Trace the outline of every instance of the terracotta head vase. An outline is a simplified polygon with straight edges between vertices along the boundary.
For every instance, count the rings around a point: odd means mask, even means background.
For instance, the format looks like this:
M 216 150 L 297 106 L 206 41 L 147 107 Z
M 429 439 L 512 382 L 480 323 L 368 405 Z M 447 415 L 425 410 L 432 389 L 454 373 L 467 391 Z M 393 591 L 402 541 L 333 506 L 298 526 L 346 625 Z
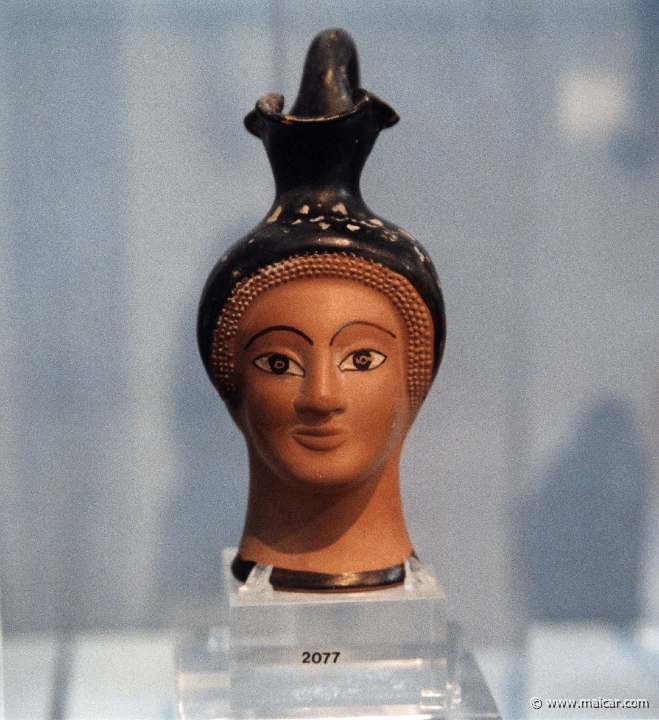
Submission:
M 275 566 L 270 579 L 275 588 L 294 590 L 353 590 L 398 584 L 404 579 L 403 559 L 414 552 L 404 522 L 399 489 L 399 459 L 404 439 L 437 371 L 445 340 L 444 306 L 438 278 L 427 252 L 407 233 L 369 211 L 361 196 L 358 178 L 380 131 L 398 121 L 395 110 L 359 86 L 357 55 L 352 39 L 340 29 L 320 33 L 309 48 L 298 99 L 288 114 L 283 114 L 283 96 L 265 95 L 245 118 L 246 129 L 263 140 L 276 180 L 276 200 L 264 220 L 225 254 L 214 268 L 202 294 L 198 324 L 199 349 L 207 371 L 246 440 L 251 470 L 247 518 L 233 573 L 243 582 L 256 562 Z

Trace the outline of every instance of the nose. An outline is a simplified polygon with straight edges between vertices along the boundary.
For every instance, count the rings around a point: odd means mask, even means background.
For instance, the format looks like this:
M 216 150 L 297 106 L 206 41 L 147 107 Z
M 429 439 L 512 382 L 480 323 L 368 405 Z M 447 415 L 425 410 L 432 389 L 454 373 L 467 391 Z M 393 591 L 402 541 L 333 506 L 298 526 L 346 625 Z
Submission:
M 336 367 L 332 367 L 330 362 L 321 367 L 315 367 L 309 368 L 294 403 L 294 408 L 299 419 L 306 424 L 320 424 L 327 421 L 330 417 L 345 410 L 345 398 L 341 381 L 340 370 Z

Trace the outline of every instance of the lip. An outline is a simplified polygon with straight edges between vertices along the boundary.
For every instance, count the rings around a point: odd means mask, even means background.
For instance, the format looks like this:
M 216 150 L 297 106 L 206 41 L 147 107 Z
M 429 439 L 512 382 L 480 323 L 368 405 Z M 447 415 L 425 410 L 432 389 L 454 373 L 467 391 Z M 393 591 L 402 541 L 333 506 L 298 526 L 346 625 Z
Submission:
M 309 427 L 305 426 L 296 429 L 291 433 L 293 438 L 301 445 L 306 448 L 312 450 L 331 450 L 337 448 L 345 442 L 345 432 L 337 428 Z

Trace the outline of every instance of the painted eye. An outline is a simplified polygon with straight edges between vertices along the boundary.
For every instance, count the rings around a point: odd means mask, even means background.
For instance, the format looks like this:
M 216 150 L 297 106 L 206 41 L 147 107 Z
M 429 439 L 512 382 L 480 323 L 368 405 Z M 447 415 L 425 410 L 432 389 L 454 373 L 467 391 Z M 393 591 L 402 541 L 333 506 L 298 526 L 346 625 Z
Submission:
M 373 369 L 383 364 L 386 359 L 385 355 L 374 350 L 364 349 L 360 349 L 347 356 L 339 365 L 340 371 L 364 371 Z
M 256 367 L 266 372 L 278 375 L 283 375 L 285 374 L 304 377 L 304 369 L 297 363 L 285 355 L 280 353 L 267 353 L 255 358 L 252 362 Z

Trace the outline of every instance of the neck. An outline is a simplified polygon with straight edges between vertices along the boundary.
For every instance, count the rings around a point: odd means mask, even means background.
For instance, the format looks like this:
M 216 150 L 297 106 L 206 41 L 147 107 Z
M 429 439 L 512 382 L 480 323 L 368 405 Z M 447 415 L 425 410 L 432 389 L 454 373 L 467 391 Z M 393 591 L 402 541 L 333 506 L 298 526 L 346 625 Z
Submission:
M 412 551 L 403 516 L 398 473 L 400 448 L 377 473 L 355 485 L 327 488 L 288 483 L 263 464 L 255 453 L 250 453 L 250 488 L 246 521 L 239 552 L 243 559 L 289 569 L 334 574 L 380 569 L 400 564 Z

